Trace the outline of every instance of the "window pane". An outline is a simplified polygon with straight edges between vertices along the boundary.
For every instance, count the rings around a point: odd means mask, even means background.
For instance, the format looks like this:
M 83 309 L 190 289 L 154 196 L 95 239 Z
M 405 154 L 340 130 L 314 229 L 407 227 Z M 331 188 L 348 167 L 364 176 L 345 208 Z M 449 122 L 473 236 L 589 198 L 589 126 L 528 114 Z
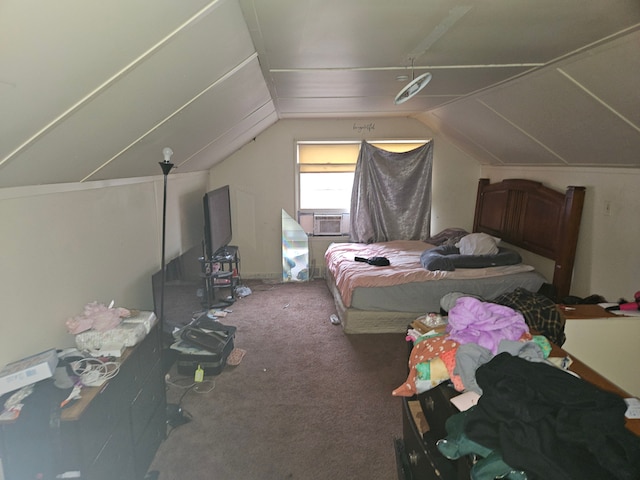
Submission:
M 347 172 L 343 173 L 300 173 L 300 209 L 343 209 L 349 212 L 354 174 L 353 172 Z

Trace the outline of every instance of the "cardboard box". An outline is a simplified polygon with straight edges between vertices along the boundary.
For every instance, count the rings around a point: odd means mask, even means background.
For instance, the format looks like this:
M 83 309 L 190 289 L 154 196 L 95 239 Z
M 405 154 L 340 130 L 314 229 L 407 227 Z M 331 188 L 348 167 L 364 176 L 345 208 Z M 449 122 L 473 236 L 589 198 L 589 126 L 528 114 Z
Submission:
M 52 377 L 55 371 L 58 361 L 57 353 L 55 349 L 50 349 L 8 364 L 0 370 L 0 395 L 13 391 L 42 380 Z

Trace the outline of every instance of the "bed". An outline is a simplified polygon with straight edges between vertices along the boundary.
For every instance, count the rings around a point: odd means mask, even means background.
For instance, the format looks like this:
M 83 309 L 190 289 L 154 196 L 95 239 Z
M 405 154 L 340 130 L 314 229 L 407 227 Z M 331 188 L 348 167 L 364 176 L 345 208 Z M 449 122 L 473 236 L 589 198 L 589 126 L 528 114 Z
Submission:
M 327 285 L 334 298 L 336 309 L 346 334 L 404 332 L 409 322 L 428 312 L 439 312 L 441 298 L 449 292 L 460 292 L 479 296 L 489 300 L 519 287 L 536 292 L 544 283 L 551 283 L 558 299 L 569 294 L 584 199 L 585 187 L 571 186 L 561 193 L 538 182 L 522 179 L 511 179 L 491 184 L 488 179 L 479 179 L 473 226 L 472 233 L 484 233 L 501 239 L 501 243 L 523 249 L 554 261 L 554 274 L 551 282 L 529 265 L 521 264 L 469 269 L 457 268 L 453 271 L 427 271 L 419 260 L 424 251 L 437 246 L 421 241 L 401 240 L 371 244 L 335 243 L 330 245 L 325 255 Z M 354 261 L 355 256 L 365 259 L 380 256 L 390 259 L 390 266 L 376 266 Z

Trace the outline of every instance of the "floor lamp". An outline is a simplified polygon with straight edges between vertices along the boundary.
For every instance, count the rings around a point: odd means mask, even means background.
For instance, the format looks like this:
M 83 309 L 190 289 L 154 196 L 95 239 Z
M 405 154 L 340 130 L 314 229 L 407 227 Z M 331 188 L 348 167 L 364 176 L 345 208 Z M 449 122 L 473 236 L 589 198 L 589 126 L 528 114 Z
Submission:
M 164 161 L 159 163 L 163 173 L 164 179 L 163 202 L 162 227 L 162 245 L 161 268 L 162 275 L 161 284 L 160 312 L 159 325 L 160 323 L 161 346 L 164 346 L 164 303 L 166 278 L 165 257 L 166 220 L 167 177 L 174 165 L 170 160 L 173 153 L 172 148 L 166 147 L 162 150 Z
M 166 240 L 166 218 L 167 178 L 169 173 L 174 166 L 170 161 L 173 152 L 171 148 L 166 147 L 162 150 L 164 161 L 159 162 L 164 177 L 163 200 L 162 229 L 161 280 L 159 323 L 160 333 L 160 351 L 162 368 L 165 373 L 169 366 L 165 365 L 166 359 L 166 355 L 164 347 L 164 305 L 166 274 L 165 260 Z M 166 404 L 166 417 L 167 423 L 174 427 L 190 421 L 183 414 L 181 407 L 177 404 Z M 158 478 L 155 474 L 153 478 Z

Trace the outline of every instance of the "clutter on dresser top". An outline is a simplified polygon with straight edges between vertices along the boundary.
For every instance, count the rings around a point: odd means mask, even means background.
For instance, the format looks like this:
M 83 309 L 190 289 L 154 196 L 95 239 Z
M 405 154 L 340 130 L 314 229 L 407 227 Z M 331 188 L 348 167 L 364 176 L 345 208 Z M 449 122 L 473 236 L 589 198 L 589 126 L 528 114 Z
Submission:
M 108 306 L 94 301 L 86 305 L 82 314 L 69 318 L 66 322 L 68 332 L 75 335 L 75 340 L 78 350 L 90 352 L 94 356 L 100 356 L 117 357 L 121 356 L 125 348 L 134 346 L 142 341 L 150 331 L 157 319 L 154 313 L 150 311 L 131 310 L 121 307 L 114 307 L 114 300 Z

